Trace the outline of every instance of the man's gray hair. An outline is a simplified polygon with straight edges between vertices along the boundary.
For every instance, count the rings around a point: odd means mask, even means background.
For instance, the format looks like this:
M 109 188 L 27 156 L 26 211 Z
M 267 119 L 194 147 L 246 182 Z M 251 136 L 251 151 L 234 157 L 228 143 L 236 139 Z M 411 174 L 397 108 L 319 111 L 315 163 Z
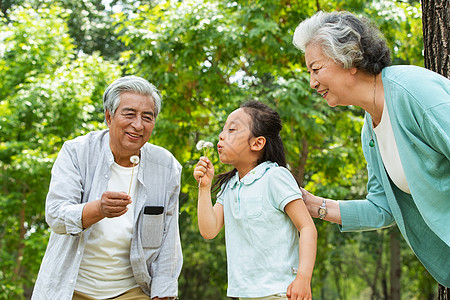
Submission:
M 141 77 L 135 76 L 126 76 L 116 80 L 108 86 L 103 95 L 103 101 L 104 111 L 108 110 L 112 117 L 113 116 L 120 103 L 120 95 L 125 92 L 136 93 L 141 95 L 148 96 L 153 100 L 155 108 L 154 115 L 155 113 L 155 118 L 159 113 L 161 109 L 161 105 L 162 101 L 161 96 L 159 92 L 154 85 L 145 79 Z

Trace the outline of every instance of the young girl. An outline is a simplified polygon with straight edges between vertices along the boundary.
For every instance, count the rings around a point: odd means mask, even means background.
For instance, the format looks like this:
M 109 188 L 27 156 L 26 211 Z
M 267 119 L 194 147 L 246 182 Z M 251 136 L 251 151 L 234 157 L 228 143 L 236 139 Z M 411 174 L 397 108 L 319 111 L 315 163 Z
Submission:
M 227 296 L 243 299 L 311 299 L 311 278 L 315 261 L 317 234 L 315 226 L 303 202 L 301 192 L 295 180 L 286 167 L 284 147 L 279 134 L 282 127 L 279 115 L 269 107 L 257 101 L 249 101 L 230 114 L 219 136 L 218 150 L 220 162 L 234 166 L 232 171 L 219 175 L 213 189 L 217 190 L 221 188 L 215 206 L 211 202 L 211 183 L 214 176 L 214 167 L 208 157 L 201 157 L 194 171 L 194 177 L 199 183 L 198 222 L 201 235 L 208 240 L 214 238 L 226 223 L 225 232 L 228 268 L 228 287 Z

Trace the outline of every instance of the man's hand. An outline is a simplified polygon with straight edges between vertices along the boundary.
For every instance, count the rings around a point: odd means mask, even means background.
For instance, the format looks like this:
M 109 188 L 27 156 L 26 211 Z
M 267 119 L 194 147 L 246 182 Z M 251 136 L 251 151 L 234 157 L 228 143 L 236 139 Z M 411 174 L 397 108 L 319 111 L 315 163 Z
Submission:
M 127 205 L 131 204 L 131 197 L 123 192 L 119 192 L 107 191 L 102 194 L 100 202 L 100 210 L 103 216 L 109 218 L 117 217 L 125 214 L 128 210 Z
M 132 202 L 130 196 L 123 192 L 106 191 L 102 195 L 100 199 L 86 203 L 83 210 L 82 215 L 82 225 L 84 229 L 89 227 L 94 224 L 106 217 L 111 218 L 120 216 L 124 214 L 128 211 L 127 205 L 128 205 Z

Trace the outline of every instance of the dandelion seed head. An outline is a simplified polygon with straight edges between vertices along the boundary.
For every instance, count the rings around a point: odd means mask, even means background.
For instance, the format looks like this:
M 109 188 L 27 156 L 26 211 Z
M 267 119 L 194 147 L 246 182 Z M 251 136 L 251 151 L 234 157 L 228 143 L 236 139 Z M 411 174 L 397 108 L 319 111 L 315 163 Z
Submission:
M 203 146 L 205 148 L 213 148 L 214 146 L 215 145 L 211 142 L 205 142 Z
M 204 146 L 205 142 L 204 140 L 200 140 L 197 144 L 196 147 L 198 151 L 202 150 Z
M 138 164 L 140 160 L 139 158 L 140 157 L 135 155 L 130 157 L 130 162 L 133 164 Z

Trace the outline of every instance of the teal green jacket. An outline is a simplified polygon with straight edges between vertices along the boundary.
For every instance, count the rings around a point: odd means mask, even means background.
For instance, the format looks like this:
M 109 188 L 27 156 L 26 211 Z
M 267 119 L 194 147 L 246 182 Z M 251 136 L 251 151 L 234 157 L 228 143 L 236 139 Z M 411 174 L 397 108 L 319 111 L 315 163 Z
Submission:
M 342 220 L 341 231 L 361 231 L 387 227 L 396 224 L 407 242 L 418 258 L 434 278 L 442 285 L 450 288 L 450 80 L 429 70 L 413 66 L 393 66 L 383 69 L 382 78 L 385 94 L 385 99 L 400 157 L 411 194 L 405 193 L 395 186 L 386 172 L 379 150 L 375 135 L 375 147 L 370 147 L 369 142 L 373 131 L 371 116 L 366 113 L 362 134 L 362 148 L 367 161 L 368 177 L 368 194 L 365 200 L 339 201 Z

